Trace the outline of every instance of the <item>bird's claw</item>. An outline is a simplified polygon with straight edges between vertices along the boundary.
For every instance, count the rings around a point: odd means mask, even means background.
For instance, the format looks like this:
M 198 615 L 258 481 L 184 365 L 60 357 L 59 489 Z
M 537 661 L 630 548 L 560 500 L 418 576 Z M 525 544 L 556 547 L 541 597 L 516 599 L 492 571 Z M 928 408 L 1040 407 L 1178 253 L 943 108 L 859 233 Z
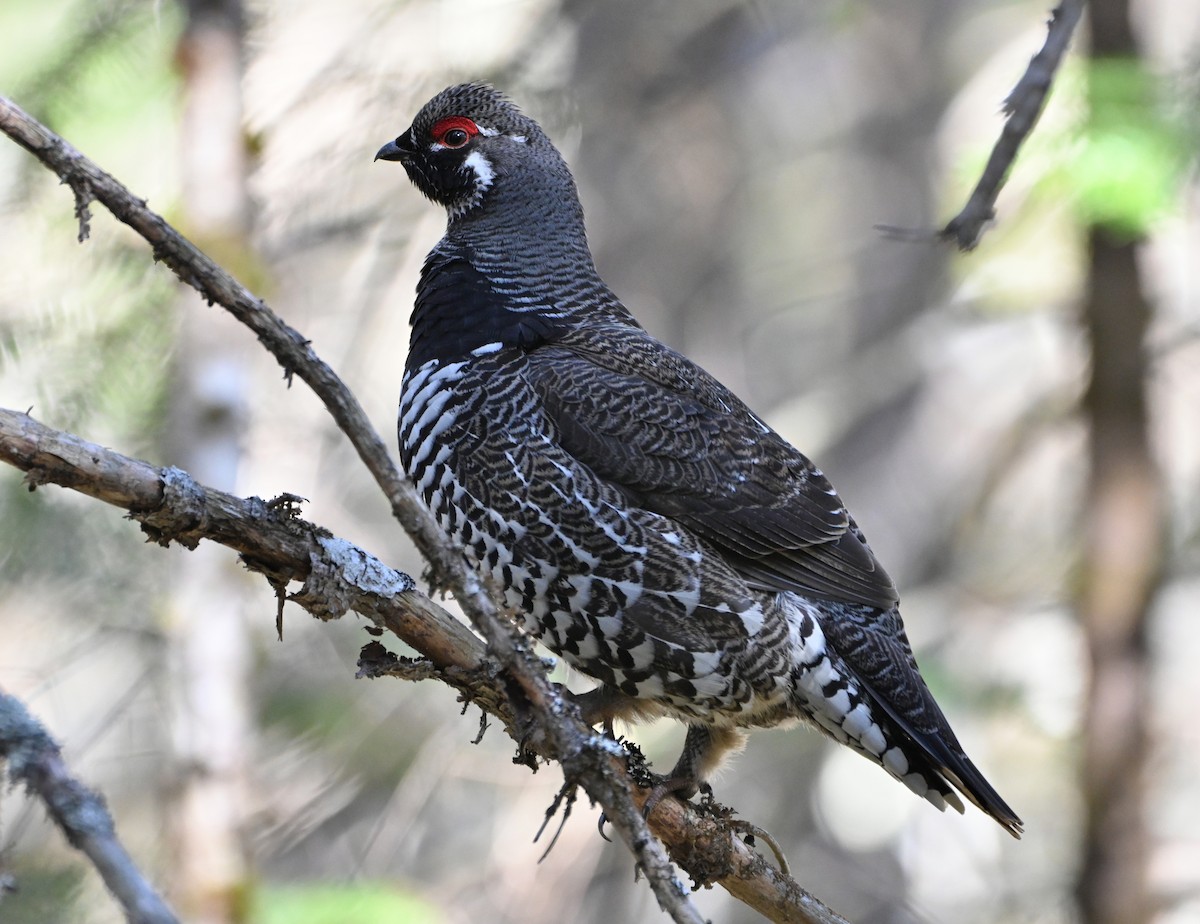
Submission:
M 658 779 L 643 804 L 642 813 L 643 818 L 648 821 L 653 811 L 665 796 L 672 795 L 677 797 L 682 801 L 686 801 L 698 791 L 698 786 L 695 780 L 689 777 L 668 777 Z
M 785 875 L 790 875 L 790 867 L 779 843 L 768 831 L 750 822 L 738 819 L 729 821 L 729 828 L 744 835 L 747 846 L 755 847 L 754 841 L 759 839 L 767 844 L 774 856 L 781 872 Z

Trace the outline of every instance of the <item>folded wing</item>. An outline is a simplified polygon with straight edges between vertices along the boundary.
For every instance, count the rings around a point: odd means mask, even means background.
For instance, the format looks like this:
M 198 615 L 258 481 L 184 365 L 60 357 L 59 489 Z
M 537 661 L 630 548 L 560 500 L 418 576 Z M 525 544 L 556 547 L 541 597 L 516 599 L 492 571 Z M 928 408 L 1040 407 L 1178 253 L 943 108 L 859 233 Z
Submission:
M 886 608 L 898 601 L 895 586 L 876 560 L 826 476 L 706 372 L 636 328 L 616 325 L 576 332 L 528 352 L 527 372 L 566 450 L 602 478 L 621 489 L 632 503 L 670 517 L 712 545 L 752 586 Z

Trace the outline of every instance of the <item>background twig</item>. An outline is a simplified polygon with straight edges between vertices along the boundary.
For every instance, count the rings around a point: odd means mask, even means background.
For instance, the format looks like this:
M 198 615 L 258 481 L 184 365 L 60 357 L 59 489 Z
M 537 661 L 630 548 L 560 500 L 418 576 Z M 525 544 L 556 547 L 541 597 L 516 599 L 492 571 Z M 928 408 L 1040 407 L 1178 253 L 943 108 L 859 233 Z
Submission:
M 961 251 L 970 251 L 977 245 L 985 227 L 995 216 L 994 206 L 1000 190 L 1021 146 L 1034 127 L 1043 109 L 1056 72 L 1083 11 L 1084 0 L 1063 0 L 1051 13 L 1046 40 L 1041 50 L 1032 58 L 1026 71 L 1003 103 L 1006 118 L 1000 137 L 993 149 L 979 181 L 962 210 L 939 232 L 941 238 L 954 241 Z
M 8 780 L 12 785 L 21 784 L 41 801 L 70 844 L 87 856 L 122 907 L 130 924 L 178 924 L 178 919 L 147 880 L 118 839 L 112 819 L 101 796 L 85 786 L 72 776 L 57 745 L 46 730 L 19 700 L 0 689 L 0 759 L 6 760 Z

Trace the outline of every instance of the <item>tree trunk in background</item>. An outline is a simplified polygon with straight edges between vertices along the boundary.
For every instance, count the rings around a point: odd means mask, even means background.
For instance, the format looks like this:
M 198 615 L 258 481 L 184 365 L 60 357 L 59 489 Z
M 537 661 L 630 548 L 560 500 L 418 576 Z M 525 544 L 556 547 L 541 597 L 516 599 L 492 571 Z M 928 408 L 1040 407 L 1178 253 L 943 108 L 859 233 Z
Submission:
M 239 606 L 237 563 L 216 546 L 202 545 L 179 561 L 171 605 L 172 678 L 177 773 L 173 807 L 173 899 L 182 919 L 197 924 L 229 924 L 242 919 L 248 867 L 241 833 L 250 714 L 247 687 L 250 659 L 249 642 Z M 184 229 L 199 246 L 236 271 L 246 266 L 248 205 L 241 97 L 243 18 L 240 0 L 185 0 L 186 24 L 176 52 L 185 100 L 181 141 Z M 190 302 L 183 311 L 172 404 L 168 413 L 171 460 L 205 484 L 236 492 L 241 433 L 246 417 L 243 350 L 237 333 L 221 313 L 197 310 L 189 289 L 179 297 Z
M 1090 475 L 1084 515 L 1083 567 L 1078 592 L 1078 612 L 1085 633 L 1090 672 L 1084 704 L 1081 785 L 1085 808 L 1082 853 L 1076 888 L 1082 919 L 1089 924 L 1137 924 L 1151 919 L 1153 911 L 1146 874 L 1149 843 L 1145 813 L 1145 770 L 1152 743 L 1149 725 L 1151 668 L 1147 643 L 1148 616 L 1161 580 L 1166 532 L 1163 490 L 1148 437 L 1146 333 L 1152 311 L 1145 297 L 1137 259 L 1138 241 L 1120 238 L 1102 226 L 1089 228 L 1089 277 L 1083 318 L 1091 346 L 1092 371 L 1083 406 L 1089 425 Z M 1100 0 L 1091 4 L 1093 60 L 1137 54 L 1130 27 L 1126 0 Z
M 1148 844 L 1144 813 L 1144 772 L 1150 744 L 1150 669 L 1146 637 L 1149 610 L 1158 584 L 1162 557 L 1163 511 L 1158 474 L 1147 442 L 1142 343 L 1150 309 L 1141 294 L 1133 243 L 1115 243 L 1103 229 L 1093 228 L 1091 233 L 1091 276 L 1086 321 L 1091 339 L 1094 371 L 1084 406 L 1091 424 L 1091 472 L 1085 517 L 1085 554 L 1078 611 L 1086 637 L 1090 671 L 1084 712 L 1081 790 L 1085 800 L 1085 827 L 1077 892 L 1085 920 L 1091 924 L 1135 924 L 1150 918 L 1145 871 Z

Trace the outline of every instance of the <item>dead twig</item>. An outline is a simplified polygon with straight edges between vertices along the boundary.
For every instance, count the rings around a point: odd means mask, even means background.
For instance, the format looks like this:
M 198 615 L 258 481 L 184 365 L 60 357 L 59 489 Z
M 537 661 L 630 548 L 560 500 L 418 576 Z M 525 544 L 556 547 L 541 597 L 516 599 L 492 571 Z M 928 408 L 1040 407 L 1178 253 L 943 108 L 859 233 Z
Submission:
M 985 227 L 994 219 L 996 199 L 1021 146 L 1033 129 L 1044 108 L 1054 77 L 1084 8 L 1084 0 L 1064 0 L 1052 11 L 1048 26 L 1046 41 L 1041 49 L 1031 60 L 1024 74 L 1004 101 L 1003 109 L 1006 119 L 1000 136 L 992 151 L 981 177 L 964 207 L 938 234 L 941 239 L 953 241 L 961 251 L 970 251 L 977 245 Z
M 1031 60 L 1025 72 L 1003 103 L 1004 125 L 980 178 L 962 210 L 941 229 L 937 230 L 879 224 L 874 227 L 890 240 L 913 243 L 930 243 L 940 240 L 953 241 L 960 251 L 967 252 L 976 248 L 985 228 L 995 219 L 995 203 L 1021 146 L 1032 131 L 1043 110 L 1056 73 L 1084 9 L 1084 0 L 1063 0 L 1052 12 L 1044 45 Z
M 81 783 L 70 773 L 57 744 L 42 725 L 17 698 L 0 689 L 0 758 L 6 762 L 8 781 L 14 785 L 21 784 L 45 805 L 50 816 L 71 845 L 87 856 L 123 909 L 130 924 L 179 924 L 178 919 L 142 873 L 119 840 L 110 814 L 101 796 Z

